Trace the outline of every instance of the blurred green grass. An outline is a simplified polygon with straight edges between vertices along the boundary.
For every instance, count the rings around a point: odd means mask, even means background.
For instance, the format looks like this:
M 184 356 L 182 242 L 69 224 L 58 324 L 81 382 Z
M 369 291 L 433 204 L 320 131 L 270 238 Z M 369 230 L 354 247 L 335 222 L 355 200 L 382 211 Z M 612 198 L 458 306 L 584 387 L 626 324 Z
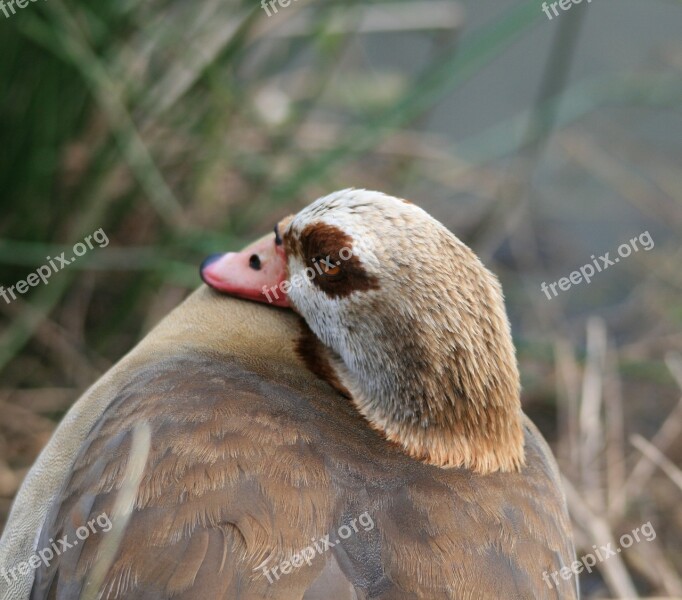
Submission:
M 6 79 L 15 82 L 3 108 L 2 129 L 7 139 L 22 141 L 5 149 L 11 154 L 0 163 L 0 178 L 11 217 L 3 222 L 2 256 L 21 256 L 21 264 L 41 253 L 39 247 L 30 252 L 17 240 L 77 239 L 104 223 L 115 239 L 128 245 L 142 239 L 153 247 L 150 252 L 129 252 L 129 269 L 153 268 L 156 276 L 167 282 L 190 285 L 198 256 L 214 247 L 232 247 L 242 233 L 253 231 L 272 211 L 284 207 L 294 211 L 307 187 L 329 181 L 329 172 L 340 164 L 356 161 L 394 131 L 419 117 L 446 92 L 461 83 L 537 20 L 536 2 L 524 2 L 479 32 L 463 46 L 441 50 L 437 60 L 385 106 L 346 116 L 354 121 L 348 134 L 323 152 L 309 156 L 299 150 L 289 162 L 292 134 L 304 124 L 315 97 L 302 97 L 281 126 L 264 131 L 266 116 L 253 114 L 249 98 L 273 76 L 272 67 L 265 62 L 250 71 L 246 90 L 239 75 L 259 37 L 254 31 L 263 18 L 260 8 L 235 7 L 231 37 L 224 36 L 202 60 L 192 60 L 193 48 L 181 59 L 196 68 L 177 67 L 177 32 L 203 24 L 202 16 L 191 15 L 179 2 L 159 5 L 170 17 L 155 23 L 142 39 L 135 29 L 138 14 L 130 4 L 107 3 L 72 7 L 55 0 L 35 11 L 25 11 L 13 18 L 11 35 L 3 40 L 12 54 L 26 58 L 4 62 Z M 317 83 L 311 90 L 318 98 L 324 90 L 325 74 L 342 44 L 337 33 L 326 33 L 327 24 L 349 5 L 332 3 L 314 11 L 310 36 L 286 41 L 284 56 L 319 50 L 319 58 L 311 62 L 306 78 Z M 236 197 L 226 200 L 239 209 L 231 211 L 225 200 L 192 198 L 218 170 L 232 171 L 248 201 Z M 37 320 L 20 318 L 3 334 L 0 367 L 5 366 L 29 339 Z M 235 153 L 224 137 L 231 127 L 264 135 L 265 155 Z M 36 293 L 36 309 L 48 314 L 68 288 L 71 274 L 57 284 Z M 135 232 L 130 240 L 115 235 L 131 211 L 141 211 L 153 232 Z M 173 172 L 189 170 L 188 187 L 173 182 Z M 209 221 L 221 234 L 208 240 L 202 226 Z M 197 206 L 206 209 L 197 221 L 187 214 Z M 174 260 L 155 260 L 169 251 Z M 209 203 L 228 210 L 211 212 Z M 141 77 L 133 79 L 133 70 L 142 69 Z M 51 198 L 50 211 L 45 211 L 45 198 Z M 31 64 L 30 71 L 22 67 L 25 59 Z M 140 52 L 142 65 L 133 65 Z M 214 32 L 208 31 L 206 40 L 213 40 Z M 132 307 L 136 298 L 124 299 Z M 153 77 L 162 72 L 159 84 Z M 153 69 L 166 63 L 168 69 Z

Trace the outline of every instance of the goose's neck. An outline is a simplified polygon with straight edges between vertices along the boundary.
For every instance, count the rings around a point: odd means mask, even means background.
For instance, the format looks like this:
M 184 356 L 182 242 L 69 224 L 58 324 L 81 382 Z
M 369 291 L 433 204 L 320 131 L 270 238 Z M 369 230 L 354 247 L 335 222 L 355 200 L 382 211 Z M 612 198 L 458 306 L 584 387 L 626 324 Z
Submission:
M 345 389 L 357 408 L 375 429 L 402 447 L 407 454 L 423 462 L 441 467 L 461 467 L 483 474 L 519 470 L 524 463 L 523 415 L 521 410 L 519 374 L 507 319 L 503 311 L 494 311 L 467 333 L 466 329 L 444 331 L 428 327 L 422 319 L 408 330 L 390 331 L 391 323 L 383 323 L 384 329 L 375 328 L 375 337 L 363 330 L 361 340 L 347 339 L 332 349 L 325 347 L 338 389 Z

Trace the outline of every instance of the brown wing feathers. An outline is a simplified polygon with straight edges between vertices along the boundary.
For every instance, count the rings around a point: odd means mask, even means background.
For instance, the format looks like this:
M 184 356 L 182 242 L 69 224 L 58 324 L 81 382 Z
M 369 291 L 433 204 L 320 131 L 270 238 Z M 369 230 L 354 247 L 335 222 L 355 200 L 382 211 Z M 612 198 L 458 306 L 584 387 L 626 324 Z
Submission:
M 152 446 L 134 511 L 108 578 L 104 598 L 164 598 L 287 599 L 314 598 L 325 576 L 332 575 L 333 589 L 350 590 L 360 598 L 461 598 L 476 585 L 481 598 L 527 598 L 538 592 L 542 570 L 559 570 L 572 554 L 562 535 L 567 521 L 552 481 L 555 477 L 531 431 L 526 430 L 528 462 L 525 472 L 476 476 L 466 471 L 429 468 L 402 455 L 366 426 L 351 406 L 324 385 L 279 372 L 279 384 L 236 362 L 197 357 L 173 360 L 136 374 L 92 432 L 42 534 L 38 547 L 65 535 L 73 541 L 77 527 L 103 512 L 111 512 L 126 464 L 133 424 L 145 419 L 152 429 Z M 105 534 L 100 531 L 37 571 L 32 598 L 78 598 Z M 272 568 L 329 532 L 333 535 L 342 524 L 364 512 L 370 514 L 377 527 L 357 533 L 291 573 L 268 579 L 259 567 L 265 561 Z M 574 597 L 568 582 L 561 598 Z M 547 599 L 558 593 L 545 587 Z
M 63 500 L 42 536 L 45 540 L 59 533 L 74 538 L 73 530 L 90 516 L 80 508 L 84 498 L 97 498 L 96 511 L 111 512 L 126 460 L 130 428 L 139 420 L 146 420 L 152 428 L 152 449 L 132 517 L 108 581 L 109 597 L 123 597 L 133 589 L 154 591 L 149 597 L 180 597 L 191 587 L 190 598 L 204 591 L 210 597 L 235 597 L 235 590 L 243 586 L 266 590 L 267 580 L 251 570 L 270 553 L 283 557 L 308 544 L 306 533 L 324 531 L 328 525 L 319 521 L 330 513 L 326 510 L 328 481 L 320 461 L 309 455 L 303 463 L 296 449 L 302 441 L 294 425 L 287 426 L 285 413 L 279 415 L 283 428 L 267 418 L 263 406 L 258 405 L 264 383 L 235 365 L 215 364 L 208 360 L 189 360 L 166 365 L 152 373 L 143 373 L 122 392 L 91 436 L 77 462 L 72 477 L 63 494 Z M 51 584 L 59 590 L 70 588 L 75 579 L 81 583 L 102 538 L 94 535 L 87 540 L 79 557 L 69 551 L 47 570 L 37 573 L 33 597 L 39 599 Z M 279 397 L 291 396 L 284 386 L 274 386 Z M 288 578 L 287 584 L 295 588 L 297 577 Z M 78 597 L 70 592 L 68 596 L 58 593 L 56 597 Z M 58 569 L 60 580 L 50 579 Z M 260 597 L 255 592 L 242 597 Z

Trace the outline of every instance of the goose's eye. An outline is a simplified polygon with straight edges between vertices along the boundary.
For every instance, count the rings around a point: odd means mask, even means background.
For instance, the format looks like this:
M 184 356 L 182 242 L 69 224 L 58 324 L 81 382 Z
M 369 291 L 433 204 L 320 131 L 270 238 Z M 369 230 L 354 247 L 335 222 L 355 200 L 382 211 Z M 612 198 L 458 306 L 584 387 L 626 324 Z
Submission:
M 338 265 L 328 257 L 319 256 L 315 260 L 318 264 L 320 269 L 323 276 L 328 277 L 335 277 L 341 274 L 341 267 Z
M 324 274 L 327 276 L 334 276 L 339 274 L 341 270 L 339 266 L 335 265 L 331 267 L 327 266 L 329 265 L 324 265 L 323 270 Z

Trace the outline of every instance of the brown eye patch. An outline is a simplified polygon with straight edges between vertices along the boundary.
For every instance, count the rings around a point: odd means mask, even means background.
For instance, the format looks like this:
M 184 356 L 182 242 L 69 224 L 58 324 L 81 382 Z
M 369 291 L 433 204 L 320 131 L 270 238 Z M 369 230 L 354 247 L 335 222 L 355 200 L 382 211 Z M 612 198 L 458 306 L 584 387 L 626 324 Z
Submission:
M 356 291 L 364 291 L 380 288 L 377 278 L 367 273 L 358 256 L 352 254 L 349 258 L 346 251 L 341 254 L 344 249 L 353 249 L 353 241 L 351 237 L 335 226 L 322 223 L 317 223 L 306 226 L 299 236 L 299 248 L 293 248 L 293 240 L 285 239 L 287 252 L 293 251 L 301 256 L 308 267 L 315 269 L 316 275 L 311 281 L 328 296 L 332 298 L 345 297 Z

